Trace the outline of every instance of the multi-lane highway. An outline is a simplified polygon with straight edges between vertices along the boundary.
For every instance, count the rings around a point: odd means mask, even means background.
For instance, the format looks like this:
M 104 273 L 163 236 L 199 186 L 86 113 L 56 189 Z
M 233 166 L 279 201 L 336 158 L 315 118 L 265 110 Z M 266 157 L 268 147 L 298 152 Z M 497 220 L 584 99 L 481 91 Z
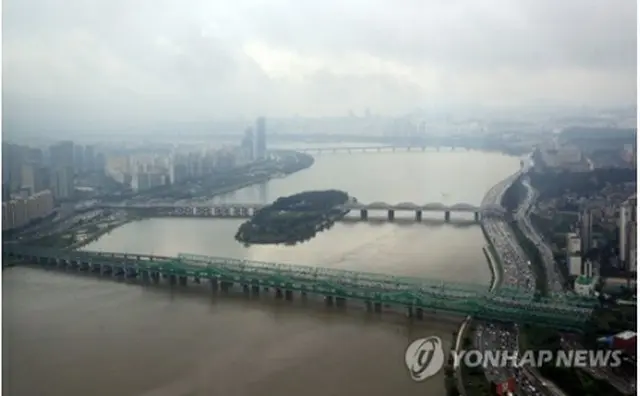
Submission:
M 504 219 L 488 218 L 482 221 L 486 232 L 498 255 L 502 265 L 503 277 L 503 284 L 520 289 L 524 292 L 531 293 L 532 297 L 535 291 L 535 280 L 530 262 L 515 237 L 508 223 Z M 517 388 L 517 394 L 534 396 L 545 395 L 564 396 L 563 392 L 554 384 L 541 377 L 537 370 L 529 367 L 490 367 L 485 370 L 486 377 L 491 381 L 500 382 L 512 377 L 516 378 Z M 474 339 L 475 346 L 481 350 L 507 350 L 513 353 L 519 350 L 519 330 L 517 326 L 500 326 L 492 324 L 485 324 L 479 327 Z M 527 172 L 531 164 L 529 159 L 525 159 L 525 166 L 517 173 L 497 185 L 487 193 L 482 205 L 500 204 L 505 191 L 521 175 Z M 516 220 L 530 226 L 527 214 L 536 197 L 535 191 L 531 190 L 527 198 L 515 213 Z M 555 279 L 560 286 L 551 288 L 562 294 L 562 285 L 557 275 L 549 277 L 555 283 Z M 556 266 L 552 264 L 549 268 L 553 268 L 554 275 Z
M 543 239 L 535 230 L 530 221 L 529 215 L 531 211 L 538 194 L 529 183 L 528 177 L 523 177 L 522 184 L 527 190 L 527 194 L 524 200 L 518 209 L 516 217 L 519 227 L 528 239 L 534 243 L 540 252 L 541 257 L 545 265 L 545 270 L 549 293 L 553 293 L 557 297 L 562 297 L 565 293 L 563 286 L 562 276 L 556 266 L 552 251 Z
M 533 295 L 535 286 L 535 281 L 528 261 L 506 221 L 498 218 L 485 218 L 483 223 L 486 233 L 498 256 L 502 269 L 502 282 L 509 286 L 518 288 Z M 518 326 L 501 326 L 490 324 L 483 324 L 478 327 L 474 339 L 474 346 L 480 350 L 506 350 L 514 353 L 519 350 Z M 516 378 L 518 394 L 536 396 L 545 394 L 538 389 L 545 389 L 535 376 L 523 374 L 523 369 L 516 367 L 486 367 L 485 374 L 490 381 L 501 382 L 511 377 Z M 500 204 L 505 191 L 520 175 L 520 171 L 492 188 L 485 197 L 481 205 Z

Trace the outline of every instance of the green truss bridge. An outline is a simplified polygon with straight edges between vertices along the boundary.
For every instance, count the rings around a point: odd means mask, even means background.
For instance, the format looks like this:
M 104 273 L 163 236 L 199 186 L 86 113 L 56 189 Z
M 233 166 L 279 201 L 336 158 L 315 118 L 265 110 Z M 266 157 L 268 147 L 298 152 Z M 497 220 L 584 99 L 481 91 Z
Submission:
M 245 293 L 258 294 L 261 289 L 274 289 L 277 297 L 292 300 L 295 292 L 303 296 L 313 294 L 323 296 L 328 305 L 343 305 L 348 301 L 360 300 L 370 311 L 381 312 L 383 306 L 401 307 L 414 317 L 422 318 L 425 313 L 440 313 L 463 316 L 472 315 L 481 320 L 514 323 L 543 325 L 567 331 L 582 331 L 597 303 L 597 299 L 561 296 L 551 299 L 534 296 L 524 290 L 504 287 L 490 293 L 487 286 L 430 280 L 426 279 L 296 265 L 279 264 L 186 254 L 181 254 L 176 257 L 83 251 L 70 251 L 30 246 L 4 246 L 3 253 L 6 259 L 35 263 L 45 266 L 63 267 L 67 270 L 93 272 L 106 276 L 135 279 L 145 282 L 157 283 L 164 279 L 173 284 L 178 283 L 185 285 L 191 281 L 198 283 L 205 281 L 209 282 L 213 290 L 227 291 L 235 285 L 242 287 Z

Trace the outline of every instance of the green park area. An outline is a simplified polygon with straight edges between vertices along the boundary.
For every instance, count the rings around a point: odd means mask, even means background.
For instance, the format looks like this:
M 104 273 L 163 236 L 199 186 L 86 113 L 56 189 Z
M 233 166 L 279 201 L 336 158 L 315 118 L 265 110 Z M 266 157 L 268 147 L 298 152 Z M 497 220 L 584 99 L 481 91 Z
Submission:
M 348 202 L 350 198 L 346 192 L 335 190 L 326 190 L 324 191 L 308 191 L 277 199 L 274 203 L 261 209 L 249 220 L 240 226 L 236 235 L 236 240 L 245 244 L 293 244 L 311 239 L 318 233 L 330 227 L 338 220 L 344 216 L 348 211 L 341 209 L 339 206 Z

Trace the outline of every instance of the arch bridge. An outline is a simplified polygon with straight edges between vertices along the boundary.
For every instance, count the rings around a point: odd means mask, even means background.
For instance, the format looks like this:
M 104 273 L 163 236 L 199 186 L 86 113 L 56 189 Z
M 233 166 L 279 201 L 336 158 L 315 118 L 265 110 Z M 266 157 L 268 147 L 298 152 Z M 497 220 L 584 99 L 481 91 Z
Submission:
M 350 202 L 336 207 L 336 209 L 360 211 L 360 219 L 364 221 L 368 220 L 370 211 L 386 211 L 388 221 L 394 221 L 396 211 L 414 212 L 416 221 L 422 221 L 423 212 L 443 212 L 445 221 L 450 221 L 452 212 L 467 213 L 473 213 L 475 221 L 479 221 L 482 215 L 493 215 L 502 216 L 506 212 L 500 205 L 479 206 L 463 203 L 448 205 L 441 203 L 434 203 L 418 204 L 411 202 L 405 202 L 394 204 L 383 202 L 374 202 L 368 204 L 356 202 Z M 248 218 L 267 205 L 258 203 L 196 203 L 192 204 L 146 204 L 124 205 L 100 205 L 96 208 L 130 210 L 136 210 L 144 212 L 150 215 L 171 216 L 214 217 Z
M 380 313 L 383 306 L 394 306 L 406 309 L 408 314 L 422 319 L 424 313 L 442 313 L 461 316 L 473 315 L 481 320 L 537 324 L 570 331 L 582 331 L 597 301 L 589 298 L 577 298 L 562 300 L 533 297 L 528 291 L 512 288 L 502 288 L 495 292 L 489 291 L 488 286 L 450 282 L 413 277 L 407 277 L 297 265 L 251 261 L 189 254 L 181 254 L 176 257 L 85 251 L 70 251 L 32 246 L 11 246 L 2 250 L 5 259 L 39 264 L 46 267 L 59 267 L 69 271 L 91 272 L 106 276 L 158 283 L 164 278 L 171 283 L 185 286 L 191 281 L 197 283 L 208 281 L 213 291 L 229 292 L 234 286 L 240 286 L 245 293 L 259 294 L 267 290 L 275 290 L 276 297 L 292 300 L 295 292 L 304 297 L 312 294 L 322 296 L 328 305 L 344 305 L 348 301 L 364 303 L 368 310 Z

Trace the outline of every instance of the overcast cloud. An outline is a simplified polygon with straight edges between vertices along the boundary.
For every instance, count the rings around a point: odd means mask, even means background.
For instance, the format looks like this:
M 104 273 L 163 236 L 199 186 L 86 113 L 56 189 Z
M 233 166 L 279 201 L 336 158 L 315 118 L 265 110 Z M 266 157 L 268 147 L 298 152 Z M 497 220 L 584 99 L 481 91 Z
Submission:
M 396 113 L 432 103 L 522 104 L 540 100 L 566 104 L 628 104 L 636 102 L 636 2 L 631 0 L 196 0 L 4 0 L 3 5 L 3 94 L 4 116 L 17 123 L 104 123 L 200 120 L 241 115 L 340 115 L 367 107 L 379 113 Z

